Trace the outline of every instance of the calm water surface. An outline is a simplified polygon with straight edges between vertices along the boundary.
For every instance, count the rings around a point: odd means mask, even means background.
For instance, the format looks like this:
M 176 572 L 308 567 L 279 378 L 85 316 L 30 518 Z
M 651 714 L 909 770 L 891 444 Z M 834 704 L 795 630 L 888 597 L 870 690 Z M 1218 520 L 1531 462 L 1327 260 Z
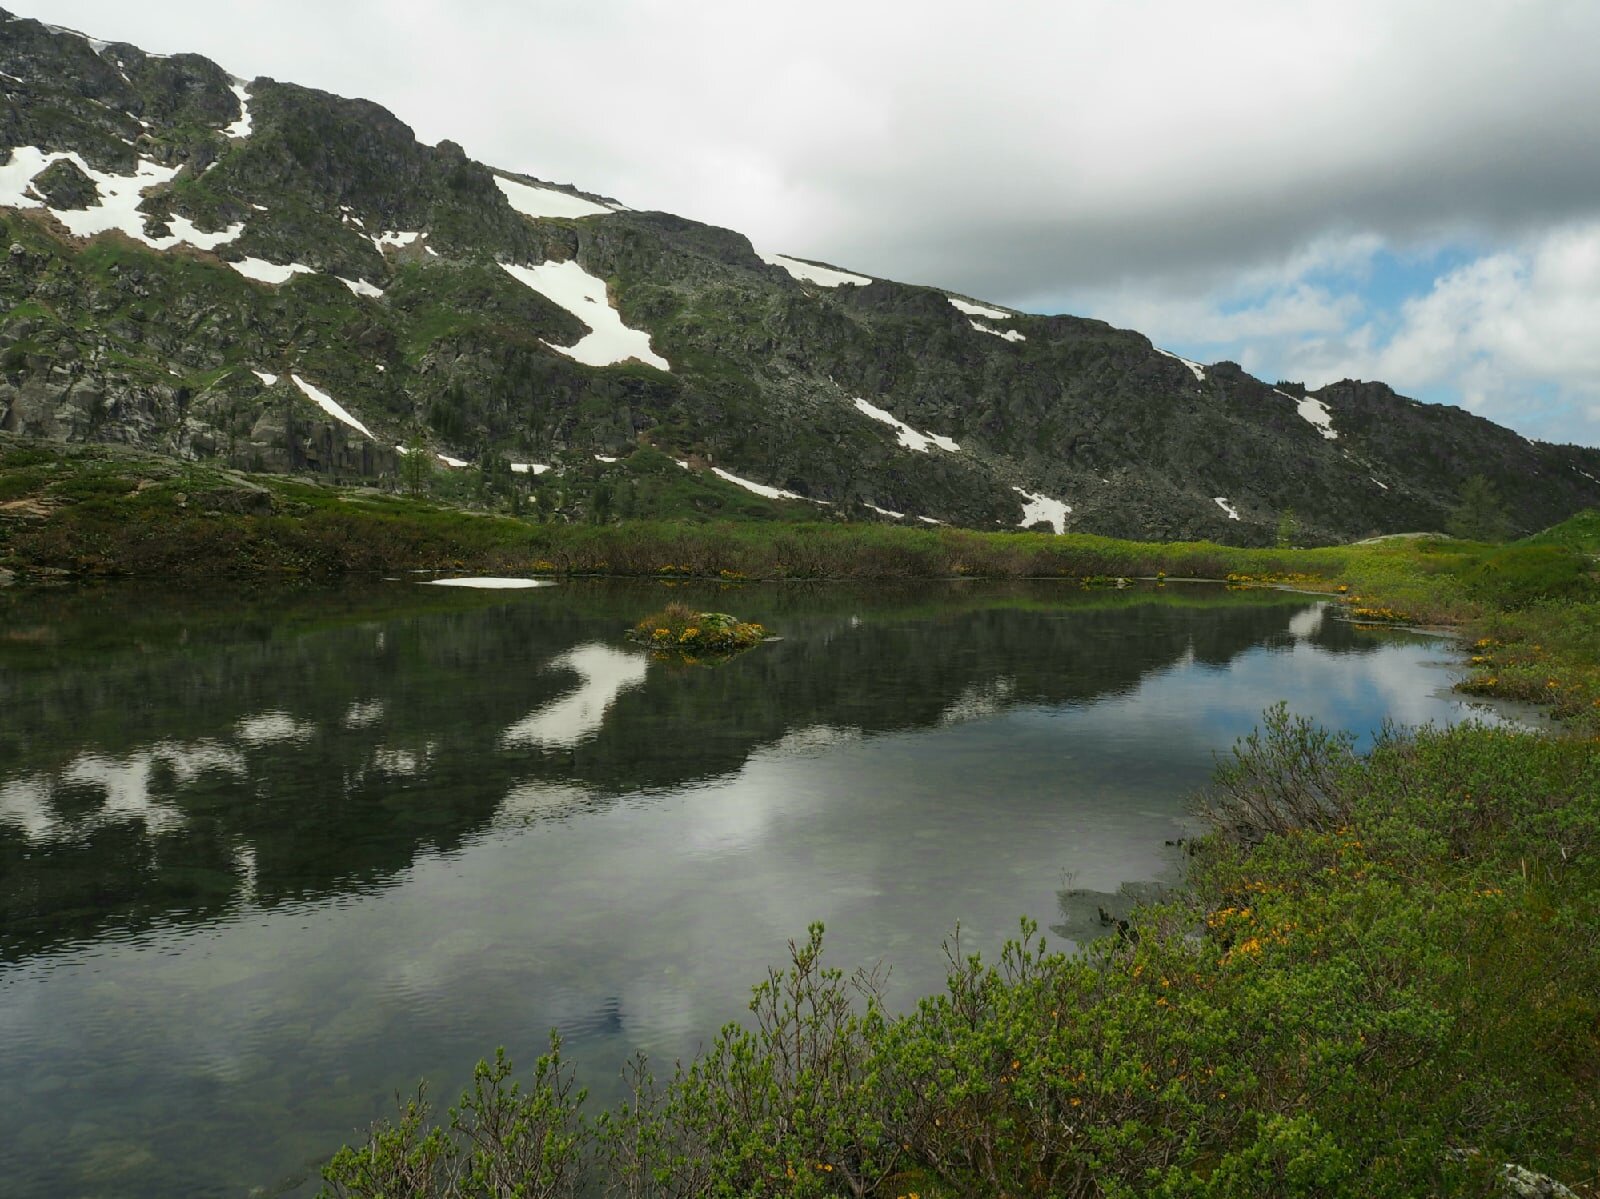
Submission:
M 1173 877 L 1187 799 L 1223 751 L 1277 699 L 1328 724 L 1368 732 L 1385 719 L 1455 721 L 1452 647 L 1417 635 L 1357 631 L 1309 598 L 1198 587 L 1091 594 L 1063 584 L 666 590 L 652 585 L 564 585 L 526 592 L 461 593 L 408 580 L 327 590 L 175 592 L 138 587 L 0 594 L 0 1186 L 9 1196 L 233 1196 L 314 1191 L 317 1163 L 426 1075 L 446 1099 L 496 1044 L 529 1061 L 555 1026 L 599 1099 L 610 1100 L 618 1065 L 637 1048 L 660 1060 L 693 1053 L 723 1021 L 741 1015 L 749 987 L 811 920 L 824 920 L 835 964 L 892 963 L 891 1002 L 903 1008 L 940 984 L 941 942 L 959 922 L 964 946 L 992 952 L 1027 913 L 1069 940 L 1086 936 L 1119 890 Z M 621 638 L 625 626 L 671 597 L 763 621 L 785 638 L 715 668 L 648 661 Z

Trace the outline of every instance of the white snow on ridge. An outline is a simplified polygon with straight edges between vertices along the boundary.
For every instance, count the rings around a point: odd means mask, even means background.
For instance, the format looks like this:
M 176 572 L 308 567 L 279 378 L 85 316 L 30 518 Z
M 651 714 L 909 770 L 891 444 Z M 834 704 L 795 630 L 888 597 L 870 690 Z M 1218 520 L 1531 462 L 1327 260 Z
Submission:
M 835 287 L 843 285 L 866 285 L 874 282 L 871 278 L 798 260 L 781 254 L 760 254 L 761 259 L 770 265 L 779 266 L 796 279 L 826 287 Z
M 962 300 L 952 296 L 947 296 L 949 303 L 965 315 L 983 317 L 991 319 L 1008 319 L 1016 314 L 1013 313 Z
M 610 207 L 550 188 L 536 186 L 494 175 L 494 181 L 514 210 L 533 218 L 578 218 L 596 215 L 610 215 L 614 210 Z
M 554 302 L 583 321 L 592 331 L 570 347 L 551 347 L 583 364 L 594 366 L 612 365 L 635 359 L 662 370 L 671 371 L 670 363 L 652 350 L 648 333 L 625 325 L 616 309 L 611 306 L 604 281 L 588 273 L 575 261 L 549 262 L 535 268 L 501 262 L 501 267 L 515 279 Z
M 1204 367 L 1198 363 L 1157 347 L 1153 347 L 1157 353 L 1180 362 L 1188 368 L 1199 382 L 1203 382 L 1205 378 Z
M 417 240 L 421 235 L 420 231 L 388 231 L 370 238 L 377 250 L 382 253 L 386 246 L 401 248 L 408 246 Z
M 252 369 L 252 373 L 258 378 L 263 385 L 270 387 L 276 384 L 278 377 L 276 374 L 266 372 L 256 369 Z
M 175 215 L 168 221 L 173 233 L 160 238 L 146 233 L 144 214 L 137 210 L 146 188 L 170 182 L 178 173 L 179 167 L 164 167 L 152 161 L 140 159 L 132 176 L 117 175 L 95 170 L 76 152 L 45 152 L 34 146 L 14 147 L 10 162 L 0 166 L 0 207 L 49 207 L 42 200 L 27 194 L 32 178 L 56 161 L 69 160 L 96 185 L 100 202 L 86 209 L 70 210 L 47 209 L 75 236 L 86 238 L 114 229 L 155 249 L 166 250 L 184 242 L 204 251 L 233 241 L 244 231 L 243 221 L 217 232 L 202 232 L 187 218 Z
M 969 320 L 969 325 L 975 330 L 995 336 L 1009 342 L 1021 342 L 1026 340 L 1026 336 L 1014 328 L 1002 331 L 988 327 L 975 320 Z
M 1375 477 L 1369 477 L 1372 482 L 1385 491 L 1389 490 L 1388 485 L 1379 480 Z
M 512 473 L 540 475 L 550 470 L 550 466 L 546 464 L 518 462 L 511 462 L 510 467 Z
M 871 419 L 895 428 L 900 446 L 914 451 L 927 453 L 930 444 L 948 452 L 959 452 L 960 446 L 950 438 L 939 435 L 920 433 L 886 411 L 875 406 L 858 397 L 854 402 L 855 408 Z
M 1213 502 L 1217 504 L 1227 515 L 1229 519 L 1237 521 L 1241 519 L 1235 508 L 1226 497 L 1214 497 Z
M 765 496 L 769 499 L 805 499 L 805 496 L 777 487 L 766 487 L 765 483 L 756 483 L 725 471 L 718 465 L 709 470 L 720 479 L 726 479 L 736 487 L 741 487 L 748 491 L 755 491 L 755 495 Z M 822 503 L 821 499 L 813 499 L 812 504 Z
M 361 432 L 369 438 L 376 438 L 367 427 L 328 395 L 296 374 L 291 373 L 290 378 L 299 390 L 327 413 L 348 426 Z
M 1041 520 L 1049 522 L 1057 535 L 1065 533 L 1066 518 L 1072 511 L 1071 506 L 1059 500 L 1040 494 L 1031 493 L 1020 487 L 1013 486 L 1013 490 L 1022 495 L 1025 501 L 1023 515 L 1017 527 L 1025 528 Z
M 240 83 L 231 84 L 230 89 L 239 101 L 241 112 L 241 116 L 234 122 L 222 130 L 224 136 L 231 138 L 246 138 L 251 134 L 253 125 L 252 117 L 249 106 L 249 98 L 245 89 Z
M 285 283 L 296 274 L 314 274 L 313 268 L 298 263 L 282 264 L 275 264 L 262 259 L 248 257 L 238 261 L 230 261 L 226 264 L 242 276 L 261 282 L 277 285 Z
M 870 503 L 866 503 L 865 507 L 881 515 L 897 519 L 905 519 L 905 513 L 889 510 Z
M 1338 433 L 1334 430 L 1330 411 L 1324 402 L 1309 395 L 1303 398 L 1298 398 L 1275 388 L 1273 392 L 1296 404 L 1297 413 L 1305 420 L 1315 426 L 1325 439 L 1332 440 L 1337 439 Z
M 381 298 L 384 294 L 384 290 L 363 279 L 352 280 L 339 276 L 334 276 L 353 293 L 359 296 L 364 296 L 372 298 Z
M 1599 479 L 1578 467 L 1574 466 L 1573 469 L 1578 473 L 1590 481 L 1600 485 L 1600 479 Z
M 470 464 L 466 461 L 443 453 L 436 453 L 435 457 L 446 466 L 455 469 L 467 468 Z

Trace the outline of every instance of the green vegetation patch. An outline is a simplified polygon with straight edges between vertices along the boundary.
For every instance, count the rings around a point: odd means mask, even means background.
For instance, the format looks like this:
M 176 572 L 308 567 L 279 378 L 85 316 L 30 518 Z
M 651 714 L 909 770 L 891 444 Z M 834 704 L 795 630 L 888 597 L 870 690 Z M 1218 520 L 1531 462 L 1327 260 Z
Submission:
M 727 613 L 697 611 L 683 604 L 674 603 L 641 619 L 629 632 L 630 638 L 649 647 L 654 655 L 730 655 L 760 644 L 766 636 L 766 629 L 758 623 L 742 621 Z

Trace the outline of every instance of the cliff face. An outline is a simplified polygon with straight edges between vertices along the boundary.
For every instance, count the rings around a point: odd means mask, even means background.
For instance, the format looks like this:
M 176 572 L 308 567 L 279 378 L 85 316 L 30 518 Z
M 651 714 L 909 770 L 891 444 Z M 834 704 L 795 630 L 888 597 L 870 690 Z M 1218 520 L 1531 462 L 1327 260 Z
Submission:
M 1538 444 L 1456 409 L 1417 404 L 1379 384 L 1344 382 L 1315 391 L 1257 381 L 1232 364 L 1192 365 L 1155 349 L 1142 335 L 1078 317 L 1022 315 L 947 293 L 759 253 L 740 234 L 486 167 L 447 141 L 430 148 L 382 107 L 264 78 L 243 82 L 198 55 L 159 56 L 0 14 L 0 429 L 62 439 L 115 441 L 252 468 L 380 479 L 400 473 L 405 445 L 455 461 L 508 466 L 520 486 L 559 487 L 564 471 L 604 469 L 627 481 L 630 453 L 647 443 L 699 472 L 714 468 L 824 515 L 1014 527 L 1033 523 L 1122 536 L 1264 542 L 1291 509 L 1307 542 L 1442 526 L 1466 475 L 1483 474 L 1514 500 L 1514 522 L 1528 531 L 1600 502 L 1600 451 Z

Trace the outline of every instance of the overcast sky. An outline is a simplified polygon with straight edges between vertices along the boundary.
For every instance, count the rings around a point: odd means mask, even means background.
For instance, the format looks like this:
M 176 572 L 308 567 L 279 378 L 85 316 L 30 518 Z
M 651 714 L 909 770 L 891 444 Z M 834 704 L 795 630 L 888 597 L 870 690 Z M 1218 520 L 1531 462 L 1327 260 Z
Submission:
M 200 51 L 242 77 L 266 75 L 382 102 L 430 142 L 449 137 L 483 161 L 740 230 L 758 245 L 887 277 L 942 286 L 1030 310 L 1102 317 L 1203 362 L 1231 358 L 1269 380 L 1385 379 L 1407 395 L 1464 406 L 1536 438 L 1600 444 L 1600 2 L 1220 0 L 999 0 L 992 4 L 855 0 L 386 0 L 0 0 L 11 10 L 159 52 Z

